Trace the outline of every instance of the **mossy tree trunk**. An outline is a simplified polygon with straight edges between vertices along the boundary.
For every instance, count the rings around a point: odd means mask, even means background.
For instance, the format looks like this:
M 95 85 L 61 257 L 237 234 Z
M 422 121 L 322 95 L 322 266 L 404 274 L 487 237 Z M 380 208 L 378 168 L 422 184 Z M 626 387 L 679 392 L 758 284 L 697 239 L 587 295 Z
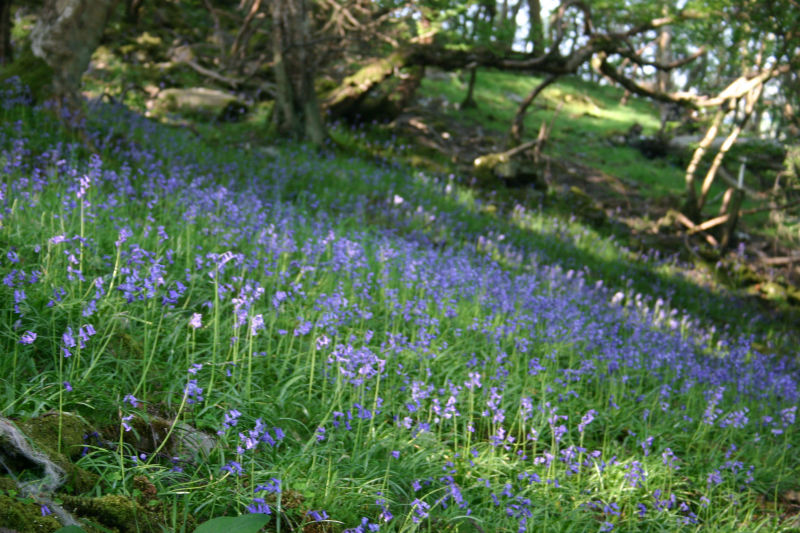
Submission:
M 99 43 L 108 20 L 116 4 L 116 0 L 45 0 L 36 24 L 31 33 L 31 49 L 36 56 L 42 59 L 53 69 L 52 94 L 62 109 L 79 110 L 81 77 L 88 67 L 91 56 Z
M 0 65 L 4 65 L 13 61 L 13 51 L 12 51 L 10 38 L 11 32 L 11 21 L 10 14 L 11 0 L 0 0 Z
M 301 139 L 306 139 L 320 147 L 325 141 L 326 133 L 314 87 L 315 69 L 315 60 L 310 48 L 309 12 L 305 0 L 272 0 L 272 25 L 274 69 L 277 88 L 273 119 L 279 132 Z

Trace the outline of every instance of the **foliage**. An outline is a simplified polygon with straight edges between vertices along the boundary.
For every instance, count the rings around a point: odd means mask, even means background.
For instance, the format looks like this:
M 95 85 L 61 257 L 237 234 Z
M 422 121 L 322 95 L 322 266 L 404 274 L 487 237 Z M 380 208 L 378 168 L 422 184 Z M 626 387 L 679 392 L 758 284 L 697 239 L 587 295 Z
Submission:
M 100 152 L 89 157 L 43 110 L 11 97 L 4 100 L 0 125 L 0 188 L 3 208 L 0 235 L 8 245 L 0 267 L 0 336 L 3 416 L 30 417 L 47 412 L 80 412 L 96 429 L 77 465 L 98 475 L 98 497 L 126 496 L 142 502 L 129 508 L 141 525 L 155 515 L 165 528 L 178 531 L 190 515 L 200 522 L 222 516 L 266 514 L 277 531 L 324 530 L 470 531 L 477 526 L 497 531 L 610 529 L 652 531 L 686 527 L 714 531 L 779 527 L 781 517 L 762 502 L 777 504 L 798 478 L 796 360 L 769 349 L 780 341 L 768 322 L 739 302 L 693 288 L 695 300 L 682 299 L 671 259 L 635 260 L 615 241 L 571 220 L 519 204 L 507 223 L 495 208 L 458 183 L 383 161 L 373 163 L 287 143 L 274 151 L 212 146 L 184 131 L 171 131 L 114 106 L 92 105 L 86 133 Z M 727 310 L 728 327 L 714 327 L 703 318 L 712 306 Z M 134 422 L 158 417 L 170 423 L 152 434 Z

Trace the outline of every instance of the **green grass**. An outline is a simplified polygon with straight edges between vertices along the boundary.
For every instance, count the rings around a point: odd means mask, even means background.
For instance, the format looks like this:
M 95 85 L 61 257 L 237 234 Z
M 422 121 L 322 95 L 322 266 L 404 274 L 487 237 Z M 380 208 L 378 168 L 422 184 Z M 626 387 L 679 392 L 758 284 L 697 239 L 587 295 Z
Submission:
M 270 505 L 269 531 L 343 531 L 367 520 L 387 531 L 596 531 L 610 523 L 618 531 L 772 531 L 783 519 L 768 507 L 795 485 L 800 466 L 791 402 L 778 391 L 750 394 L 778 372 L 792 380 L 792 363 L 760 353 L 780 346 L 782 330 L 739 302 L 701 289 L 680 275 L 681 263 L 641 257 L 610 236 L 555 211 L 492 200 L 452 180 L 397 164 L 278 142 L 272 155 L 223 143 L 228 131 L 237 144 L 247 139 L 241 124 L 209 139 L 143 121 L 119 109 L 99 107 L 88 123 L 102 150 L 98 164 L 43 111 L 16 107 L 3 111 L 0 164 L 4 206 L 0 238 L 6 245 L 0 290 L 0 398 L 2 416 L 56 423 L 56 445 L 66 451 L 63 411 L 80 413 L 99 434 L 75 465 L 98 478 L 89 494 L 143 503 L 125 516 L 143 531 L 151 520 L 171 531 L 191 531 L 196 523 Z M 152 434 L 201 436 L 215 441 L 205 452 L 186 439 L 154 443 Z M 356 130 L 338 134 L 395 150 L 391 138 L 376 139 Z M 715 401 L 716 385 L 702 378 L 706 369 L 717 369 L 726 388 Z M 747 423 L 722 425 L 717 422 L 746 409 Z M 313 526 L 308 512 L 325 509 L 330 518 Z M 38 335 L 32 343 L 19 342 L 28 330 Z M 154 505 L 142 496 L 152 484 Z M 737 360 L 738 375 L 726 369 Z

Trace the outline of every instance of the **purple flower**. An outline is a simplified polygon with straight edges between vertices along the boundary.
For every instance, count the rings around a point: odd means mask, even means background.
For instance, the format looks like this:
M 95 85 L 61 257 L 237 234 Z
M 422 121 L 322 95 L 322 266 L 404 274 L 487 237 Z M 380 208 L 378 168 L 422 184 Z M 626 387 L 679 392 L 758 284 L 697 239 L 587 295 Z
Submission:
M 662 454 L 662 460 L 663 464 L 677 470 L 681 467 L 676 464 L 678 460 L 674 453 L 670 448 L 666 448 Z
M 326 431 L 325 427 L 321 426 L 319 426 L 316 431 L 316 438 L 318 442 L 320 442 L 324 441 L 326 437 L 325 438 Z
M 480 373 L 473 372 L 468 373 L 469 380 L 464 382 L 465 387 L 470 390 L 473 390 L 477 388 L 481 388 L 481 377 Z
M 580 433 L 584 432 L 587 425 L 589 424 L 594 420 L 597 413 L 595 409 L 590 409 L 581 419 L 581 421 L 578 425 L 578 429 Z
M 133 233 L 128 227 L 123 227 L 119 232 L 118 239 L 115 243 L 117 247 L 121 246 L 127 239 L 133 235 Z
M 125 432 L 129 432 L 132 428 L 127 422 L 128 422 L 133 419 L 133 414 L 122 417 L 122 425 L 124 429 Z
M 396 459 L 398 459 L 400 456 L 400 452 L 396 450 L 395 450 L 391 452 L 391 455 Z
M 29 345 L 33 343 L 36 339 L 37 338 L 37 334 L 35 332 L 27 331 L 21 336 L 19 343 L 25 345 Z
M 40 510 L 41 510 L 41 514 L 43 517 L 52 514 L 52 512 L 48 506 L 44 504 L 42 504 Z
M 27 297 L 26 293 L 25 293 L 24 289 L 15 289 L 14 292 L 14 300 L 16 304 L 22 303 Z
M 281 493 L 281 480 L 278 478 L 271 478 L 270 482 L 263 484 L 257 485 L 254 492 L 260 492 L 265 491 L 271 494 L 277 494 Z
M 649 456 L 650 450 L 650 448 L 654 439 L 654 437 L 650 436 L 643 441 L 639 443 L 643 450 L 644 454 L 644 456 Z
M 224 434 L 224 430 L 233 427 L 237 425 L 238 419 L 241 415 L 240 411 L 233 409 L 228 412 L 224 414 L 223 430 L 218 431 L 219 436 Z
M 134 408 L 138 407 L 138 402 L 140 401 L 131 394 L 128 394 L 124 397 L 123 401 L 128 403 Z
M 270 507 L 266 503 L 264 499 L 262 498 L 255 497 L 252 504 L 247 507 L 248 512 L 252 514 L 271 514 Z
M 258 314 L 250 319 L 250 333 L 253 337 L 262 329 L 266 328 L 265 327 L 264 319 L 262 314 Z
M 199 313 L 194 313 L 191 318 L 188 325 L 195 329 L 199 329 L 202 325 L 201 321 L 202 317 L 203 316 Z
M 272 301 L 273 305 L 276 309 L 279 307 L 282 302 L 286 300 L 288 296 L 286 292 L 284 291 L 278 290 L 273 297 Z
M 237 474 L 241 474 L 242 470 L 242 467 L 240 463 L 232 460 L 225 465 L 221 467 L 221 470 L 230 472 L 232 474 L 236 473 Z
M 330 345 L 330 340 L 325 334 L 322 335 L 316 339 L 315 344 L 317 350 L 319 350 L 326 346 Z
M 313 522 L 318 522 L 329 519 L 328 513 L 324 510 L 316 511 L 312 510 L 308 511 L 307 515 L 311 518 Z
M 412 503 L 414 514 L 415 515 L 411 517 L 414 523 L 419 523 L 423 519 L 428 518 L 428 510 L 430 509 L 430 505 L 423 501 L 418 498 L 416 498 Z
M 723 480 L 719 470 L 714 471 L 709 473 L 707 477 L 707 484 L 708 486 L 721 484 Z
M 305 335 L 309 333 L 313 327 L 313 323 L 309 321 L 302 322 L 296 327 L 293 333 L 294 336 L 301 336 Z
M 197 385 L 197 380 L 193 379 L 188 381 L 188 382 L 184 389 L 184 393 L 187 399 L 186 400 L 188 404 L 193 404 L 204 400 L 202 395 L 203 389 Z
M 71 327 L 68 327 L 66 331 L 62 335 L 62 342 L 66 348 L 72 348 L 76 346 L 76 342 L 72 332 Z
M 69 381 L 64 381 L 63 384 L 64 387 L 67 392 L 71 392 L 73 389 Z

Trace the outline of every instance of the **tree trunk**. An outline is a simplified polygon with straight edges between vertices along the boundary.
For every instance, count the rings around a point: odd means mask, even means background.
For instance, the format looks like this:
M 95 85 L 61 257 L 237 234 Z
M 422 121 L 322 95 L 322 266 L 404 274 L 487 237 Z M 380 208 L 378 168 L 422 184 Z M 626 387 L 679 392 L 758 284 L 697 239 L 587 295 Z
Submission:
M 686 194 L 686 200 L 683 210 L 687 217 L 694 222 L 699 222 L 700 213 L 698 207 L 697 193 L 695 186 L 695 174 L 704 154 L 713 142 L 724 117 L 727 113 L 726 109 L 720 108 L 717 112 L 710 127 L 694 152 L 685 176 Z
M 477 68 L 475 65 L 470 68 L 470 75 L 468 85 L 467 93 L 464 100 L 461 104 L 461 109 L 474 108 L 478 107 L 476 102 L 474 98 L 474 88 L 476 80 Z
M 127 22 L 134 25 L 138 25 L 142 6 L 143 6 L 144 0 L 127 0 L 125 12 Z
M 44 60 L 53 70 L 53 94 L 60 107 L 72 110 L 80 109 L 80 93 L 81 77 L 88 67 L 92 54 L 99 43 L 108 20 L 116 4 L 116 0 L 45 0 L 36 24 L 31 32 L 31 48 L 34 54 Z
M 10 41 L 11 29 L 11 21 L 10 14 L 11 0 L 0 0 L 0 65 L 11 63 L 13 60 L 13 54 Z
M 310 32 L 308 26 L 308 12 L 305 0 L 273 0 L 272 7 L 273 56 L 277 89 L 273 118 L 279 132 L 301 139 L 307 139 L 319 147 L 325 142 L 326 134 L 314 86 L 315 61 L 310 52 Z
M 532 46 L 532 54 L 537 57 L 542 56 L 545 50 L 544 33 L 544 27 L 541 15 L 541 4 L 540 0 L 528 0 L 529 18 L 530 27 L 529 32 L 528 39 Z
M 703 182 L 701 188 L 701 194 L 697 202 L 697 208 L 698 212 L 702 210 L 704 206 L 709 192 L 717 172 L 726 154 L 733 145 L 752 114 L 754 107 L 760 96 L 763 85 L 758 85 L 747 94 L 743 118 L 739 122 L 735 124 L 732 130 L 719 149 Z
M 669 64 L 672 60 L 672 47 L 671 43 L 672 39 L 672 29 L 668 26 L 664 26 L 661 30 L 656 41 L 657 46 L 656 55 L 657 62 L 663 64 Z M 656 85 L 658 90 L 663 93 L 667 93 L 672 90 L 671 75 L 670 71 L 662 70 L 658 70 L 656 76 Z M 670 110 L 670 104 L 666 103 L 661 103 L 660 108 L 660 113 L 661 125 L 659 133 L 661 137 L 665 132 Z M 668 9 L 665 3 L 662 9 L 662 16 L 668 16 Z

